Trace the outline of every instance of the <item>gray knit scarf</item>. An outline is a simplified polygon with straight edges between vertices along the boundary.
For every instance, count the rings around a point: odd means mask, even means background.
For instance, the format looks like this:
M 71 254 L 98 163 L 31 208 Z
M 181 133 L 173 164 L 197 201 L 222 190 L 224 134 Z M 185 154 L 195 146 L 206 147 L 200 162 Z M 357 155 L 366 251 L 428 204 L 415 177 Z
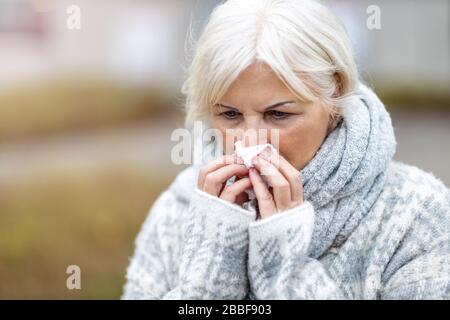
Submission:
M 358 98 L 344 110 L 343 121 L 328 136 L 312 160 L 301 170 L 304 192 L 304 198 L 312 203 L 316 212 L 315 226 L 309 252 L 309 257 L 318 258 L 328 247 L 341 245 L 371 208 L 380 194 L 384 185 L 387 167 L 395 152 L 396 146 L 396 141 L 390 116 L 383 104 L 371 89 L 360 83 L 358 90 Z
M 361 83 L 358 87 L 357 95 L 351 104 L 345 107 L 342 120 L 335 129 L 331 131 L 311 161 L 300 171 L 304 192 L 304 199 L 310 201 L 315 209 L 315 225 L 309 251 L 309 257 L 318 258 L 331 246 L 340 246 L 348 237 L 361 220 L 369 211 L 383 189 L 387 168 L 395 152 L 396 146 L 396 141 L 390 116 L 383 104 L 372 90 Z M 208 159 L 212 154 L 217 155 L 216 144 L 203 147 L 203 160 Z

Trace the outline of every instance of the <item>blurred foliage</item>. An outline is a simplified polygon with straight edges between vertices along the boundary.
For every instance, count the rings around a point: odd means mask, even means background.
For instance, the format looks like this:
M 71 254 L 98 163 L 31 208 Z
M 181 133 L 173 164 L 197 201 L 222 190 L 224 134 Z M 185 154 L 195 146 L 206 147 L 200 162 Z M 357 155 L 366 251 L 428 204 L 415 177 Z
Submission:
M 129 168 L 106 168 L 100 172 L 90 173 L 72 172 L 58 176 L 44 177 L 0 191 L 0 298 L 79 299 L 115 299 L 120 297 L 125 278 L 125 271 L 134 248 L 134 239 L 152 204 L 158 195 L 170 182 L 174 177 L 169 174 L 156 176 L 146 171 Z M 81 290 L 70 290 L 66 289 L 66 267 L 73 264 L 81 267 Z
M 86 168 L 77 166 L 65 171 L 51 169 L 37 175 L 0 182 L 0 299 L 30 298 L 49 299 L 116 299 L 120 297 L 125 279 L 125 272 L 134 248 L 134 241 L 141 225 L 157 196 L 174 178 L 177 170 L 153 170 L 148 166 L 105 159 L 105 163 Z M 168 112 L 175 110 L 173 94 L 159 87 L 128 86 L 102 79 L 72 77 L 49 80 L 44 83 L 24 85 L 0 92 L 0 149 L 5 141 L 10 146 L 24 138 L 37 138 L 36 143 L 45 147 L 48 135 L 87 133 L 94 138 L 104 129 L 142 121 L 143 125 L 147 125 L 149 119 L 166 121 Z M 81 269 L 81 290 L 67 290 L 66 285 L 67 276 L 66 271 L 69 265 L 78 265 Z M 71 168 L 70 162 L 77 159 L 67 159 L 67 168 Z
M 51 80 L 40 84 L 23 85 L 17 88 L 6 90 L 0 92 L 0 142 L 23 136 L 35 136 L 63 131 L 107 127 L 151 117 L 159 113 L 167 112 L 167 106 L 174 105 L 170 97 L 175 96 L 162 87 L 140 87 L 126 86 L 103 79 L 90 79 L 64 78 Z

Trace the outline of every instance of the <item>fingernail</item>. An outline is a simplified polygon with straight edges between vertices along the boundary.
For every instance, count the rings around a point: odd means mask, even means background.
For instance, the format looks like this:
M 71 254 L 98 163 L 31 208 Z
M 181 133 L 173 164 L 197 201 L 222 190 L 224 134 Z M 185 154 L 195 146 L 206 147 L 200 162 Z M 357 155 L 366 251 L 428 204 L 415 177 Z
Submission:
M 258 160 L 260 165 L 267 165 L 268 162 L 271 162 L 269 160 L 265 159 L 266 158 L 260 156 Z
M 268 151 L 267 150 L 266 148 L 264 151 L 262 151 L 259 155 L 264 159 L 268 160 L 270 159 L 270 155 Z

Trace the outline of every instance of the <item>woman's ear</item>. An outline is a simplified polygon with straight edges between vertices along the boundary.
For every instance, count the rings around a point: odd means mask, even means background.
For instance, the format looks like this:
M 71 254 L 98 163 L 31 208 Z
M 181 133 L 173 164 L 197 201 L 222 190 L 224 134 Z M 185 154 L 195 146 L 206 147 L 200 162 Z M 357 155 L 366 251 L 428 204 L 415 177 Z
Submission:
M 334 130 L 340 122 L 342 120 L 342 116 L 340 111 L 336 106 L 332 106 L 330 107 L 329 118 L 329 124 L 328 128 L 327 133 L 328 134 Z M 343 78 L 341 73 L 337 72 L 335 72 L 333 76 L 334 77 L 335 85 L 335 90 L 333 95 L 332 98 L 335 99 L 339 98 L 343 93 L 344 87 Z
M 335 129 L 342 119 L 342 116 L 339 110 L 334 106 L 333 106 L 329 112 L 329 120 L 327 132 L 327 135 Z
M 334 77 L 335 85 L 335 91 L 333 95 L 333 98 L 337 98 L 343 94 L 344 86 L 342 75 L 338 72 L 335 72 L 333 76 Z

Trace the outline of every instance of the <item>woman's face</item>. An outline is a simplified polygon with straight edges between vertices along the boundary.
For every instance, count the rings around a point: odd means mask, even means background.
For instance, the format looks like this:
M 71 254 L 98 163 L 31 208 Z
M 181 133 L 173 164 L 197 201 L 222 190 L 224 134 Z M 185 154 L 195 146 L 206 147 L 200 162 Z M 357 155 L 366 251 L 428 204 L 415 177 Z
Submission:
M 326 137 L 330 116 L 326 108 L 320 102 L 302 102 L 288 89 L 267 64 L 259 63 L 250 66 L 242 72 L 219 102 L 212 109 L 212 126 L 219 131 L 225 144 L 224 149 L 226 153 L 231 153 L 235 150 L 225 150 L 226 146 L 233 146 L 238 139 L 243 139 L 244 145 L 248 146 L 257 143 L 272 143 L 271 138 L 276 136 L 271 134 L 273 130 L 278 130 L 279 138 L 278 145 L 280 154 L 300 171 L 314 156 Z M 263 142 L 260 137 L 255 140 L 250 134 L 239 135 L 238 132 L 267 132 L 267 137 Z

